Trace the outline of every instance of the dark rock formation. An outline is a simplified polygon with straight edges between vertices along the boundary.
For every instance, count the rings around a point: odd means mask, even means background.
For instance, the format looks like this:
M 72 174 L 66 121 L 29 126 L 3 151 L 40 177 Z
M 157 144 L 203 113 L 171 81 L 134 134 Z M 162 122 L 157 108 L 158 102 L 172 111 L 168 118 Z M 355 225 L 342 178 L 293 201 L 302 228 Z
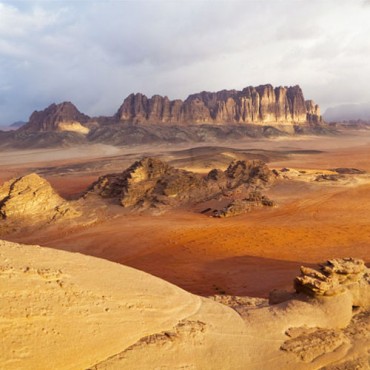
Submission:
M 336 172 L 339 174 L 356 174 L 354 175 L 365 174 L 366 172 L 366 171 L 354 168 L 335 168 L 330 170 Z
M 269 206 L 267 207 L 272 207 L 276 204 L 267 197 L 263 195 L 258 191 L 254 191 L 249 194 L 247 198 L 234 200 L 224 208 L 222 210 L 214 212 L 213 216 L 221 218 L 228 217 L 236 216 L 238 215 L 247 213 L 258 207 Z
M 76 128 L 81 124 L 88 122 L 89 118 L 87 115 L 83 114 L 70 102 L 64 102 L 58 105 L 52 104 L 43 111 L 37 111 L 33 112 L 30 118 L 28 123 L 21 128 L 21 130 L 38 131 L 52 131 L 63 130 L 61 123 L 72 125 L 74 124 Z
M 334 182 L 345 179 L 345 176 L 340 174 L 323 174 L 316 176 L 315 181 L 319 182 L 328 181 L 334 181 Z
M 206 176 L 171 167 L 166 163 L 154 158 L 144 158 L 143 160 L 136 162 L 121 174 L 112 174 L 100 177 L 87 191 L 98 194 L 104 198 L 117 198 L 122 206 L 144 209 L 151 208 L 173 207 L 183 204 L 191 204 L 221 197 L 230 197 L 235 192 L 248 193 L 258 188 L 263 188 L 272 182 L 275 176 L 262 161 L 236 161 L 230 164 L 226 171 L 213 170 Z
M 231 124 L 242 123 L 267 124 L 301 124 L 308 123 L 317 124 L 322 121 L 319 108 L 311 100 L 305 101 L 300 86 L 274 88 L 270 85 L 262 85 L 257 87 L 247 87 L 241 91 L 233 90 L 224 90 L 214 93 L 206 92 L 190 95 L 185 101 L 177 100 L 171 101 L 167 98 L 158 95 L 148 98 L 142 94 L 132 94 L 124 100 L 116 115 L 117 120 L 124 122 L 136 123 L 175 124 L 218 124 L 227 123 Z

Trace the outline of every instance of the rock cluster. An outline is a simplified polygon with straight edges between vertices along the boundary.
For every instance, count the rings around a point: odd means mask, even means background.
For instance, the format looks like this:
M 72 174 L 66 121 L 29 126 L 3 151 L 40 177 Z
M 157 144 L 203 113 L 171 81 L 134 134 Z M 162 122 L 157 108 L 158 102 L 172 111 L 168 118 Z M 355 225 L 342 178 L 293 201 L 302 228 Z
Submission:
M 320 271 L 306 267 L 301 266 L 301 276 L 295 278 L 294 285 L 297 292 L 301 292 L 313 297 L 324 296 L 331 296 L 336 295 L 348 290 L 351 292 L 354 306 L 361 306 L 370 307 L 370 272 L 362 260 L 352 258 L 330 259 L 324 264 L 320 265 Z
M 58 195 L 47 181 L 36 174 L 31 174 L 17 179 L 13 179 L 3 184 L 0 188 L 0 217 L 4 219 L 13 220 L 27 220 L 35 224 L 40 221 L 45 222 L 51 221 L 59 217 L 66 216 L 74 216 L 78 214 L 76 210 L 66 201 Z
M 322 120 L 319 107 L 311 100 L 305 101 L 302 90 L 299 86 L 287 87 L 274 87 L 268 84 L 255 87 L 246 87 L 242 91 L 232 90 L 224 90 L 214 93 L 206 92 L 190 95 L 185 101 L 179 100 L 172 100 L 155 94 L 151 99 L 142 94 L 132 94 L 126 98 L 116 114 L 117 121 L 135 123 L 196 124 L 245 123 L 268 124 L 293 124 L 308 123 L 319 124 Z
M 225 217 L 230 217 L 250 212 L 255 208 L 265 206 L 272 207 L 276 204 L 266 196 L 261 194 L 259 191 L 254 191 L 249 194 L 247 198 L 234 200 L 224 208 L 219 211 L 215 211 L 213 214 L 214 217 L 224 218 Z
M 229 198 L 236 191 L 242 191 L 249 192 L 258 188 L 262 188 L 272 182 L 275 176 L 262 161 L 233 161 L 225 171 L 213 170 L 206 176 L 175 168 L 156 158 L 145 158 L 136 162 L 122 173 L 103 176 L 89 188 L 89 192 L 93 192 L 105 198 L 117 198 L 123 207 L 148 208 L 155 208 L 169 206 L 176 206 L 181 204 L 202 202 L 224 196 Z

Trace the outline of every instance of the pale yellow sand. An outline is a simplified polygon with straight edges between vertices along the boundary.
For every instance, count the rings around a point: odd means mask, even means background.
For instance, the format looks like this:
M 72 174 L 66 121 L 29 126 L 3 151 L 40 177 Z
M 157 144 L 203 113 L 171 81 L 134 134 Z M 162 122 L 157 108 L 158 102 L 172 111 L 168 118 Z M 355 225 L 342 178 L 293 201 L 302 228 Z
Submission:
M 93 367 L 100 369 L 314 369 L 345 357 L 349 349 L 356 355 L 358 351 L 363 351 L 366 341 L 354 348 L 345 341 L 334 345 L 336 351 L 320 356 L 312 361 L 301 361 L 296 355 L 279 350 L 280 346 L 287 338 L 284 333 L 289 327 L 303 326 L 339 327 L 347 324 L 351 315 L 351 303 L 347 294 L 312 304 L 304 302 L 293 301 L 279 305 L 246 310 L 242 316 L 227 306 L 188 293 L 164 281 L 134 269 L 92 257 L 34 246 L 21 245 L 0 241 L 0 330 L 1 334 L 0 369 L 82 369 Z

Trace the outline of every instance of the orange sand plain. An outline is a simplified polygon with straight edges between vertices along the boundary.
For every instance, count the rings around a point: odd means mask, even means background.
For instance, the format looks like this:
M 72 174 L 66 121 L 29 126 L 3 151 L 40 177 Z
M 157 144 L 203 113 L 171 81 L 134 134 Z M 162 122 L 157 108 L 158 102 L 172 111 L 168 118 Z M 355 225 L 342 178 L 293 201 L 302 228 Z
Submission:
M 249 214 L 228 219 L 215 219 L 187 210 L 176 210 L 160 216 L 138 215 L 119 215 L 84 228 L 50 228 L 31 235 L 10 235 L 6 238 L 13 241 L 38 244 L 71 251 L 76 251 L 118 262 L 151 273 L 194 293 L 205 295 L 224 293 L 235 295 L 264 296 L 273 288 L 290 288 L 301 263 L 314 264 L 331 257 L 354 256 L 370 261 L 370 183 L 365 181 L 346 185 L 308 182 L 297 179 L 280 181 L 268 191 L 269 196 L 278 202 L 278 207 L 271 209 L 261 209 Z M 370 171 L 370 132 L 363 132 L 350 137 L 310 138 L 303 140 L 266 140 L 244 143 L 244 147 L 249 147 L 278 150 L 282 148 L 320 150 L 325 152 L 316 154 L 293 154 L 286 160 L 273 161 L 269 163 L 270 168 L 325 169 L 336 167 L 353 167 Z M 69 175 L 46 177 L 63 196 L 73 198 L 94 179 L 94 174 L 78 171 Z M 27 172 L 31 165 L 20 162 L 16 164 L 0 163 L 2 174 Z M 77 159 L 64 158 L 53 162 L 37 161 L 37 167 L 65 164 Z M 141 148 L 136 148 L 138 156 Z

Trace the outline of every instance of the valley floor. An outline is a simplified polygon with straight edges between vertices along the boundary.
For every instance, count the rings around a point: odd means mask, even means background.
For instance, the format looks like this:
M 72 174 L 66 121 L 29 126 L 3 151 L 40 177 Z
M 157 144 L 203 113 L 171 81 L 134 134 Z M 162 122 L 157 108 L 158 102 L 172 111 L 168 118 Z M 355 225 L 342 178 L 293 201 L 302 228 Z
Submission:
M 215 167 L 225 168 L 232 159 L 262 159 L 268 162 L 269 167 L 277 169 L 287 168 L 286 178 L 278 181 L 267 193 L 269 197 L 277 202 L 278 207 L 270 209 L 259 209 L 248 214 L 232 218 L 216 219 L 201 214 L 199 208 L 172 211 L 158 216 L 126 214 L 117 206 L 115 211 L 91 226 L 81 227 L 75 225 L 53 226 L 34 232 L 9 233 L 5 238 L 12 241 L 38 244 L 100 257 L 139 269 L 160 277 L 193 293 L 204 295 L 220 294 L 259 296 L 264 298 L 272 288 L 290 288 L 292 279 L 297 273 L 301 264 L 315 264 L 328 258 L 352 256 L 370 262 L 370 180 L 368 175 L 348 175 L 344 181 L 314 181 L 315 177 L 330 169 L 341 167 L 356 168 L 370 172 L 370 131 L 356 132 L 346 136 L 326 137 L 307 137 L 268 139 L 235 143 L 225 143 L 222 147 L 209 143 L 197 148 L 175 146 L 115 148 L 104 146 L 85 147 L 74 151 L 66 150 L 54 150 L 7 153 L 0 160 L 1 182 L 34 171 L 45 177 L 61 195 L 69 199 L 74 199 L 92 182 L 102 174 L 121 171 L 144 155 L 157 156 L 179 167 L 200 172 L 206 172 Z

